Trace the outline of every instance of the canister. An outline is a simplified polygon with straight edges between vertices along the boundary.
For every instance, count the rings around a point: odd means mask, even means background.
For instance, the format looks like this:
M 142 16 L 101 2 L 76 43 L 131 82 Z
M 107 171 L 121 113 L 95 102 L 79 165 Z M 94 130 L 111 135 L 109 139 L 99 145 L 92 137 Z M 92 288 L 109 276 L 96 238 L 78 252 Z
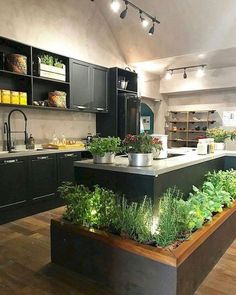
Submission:
M 10 90 L 1 90 L 1 97 L 2 103 L 9 104 L 10 104 L 11 99 L 9 98 L 11 97 Z
M 27 93 L 25 92 L 21 92 L 20 91 L 19 96 L 20 105 L 27 105 Z
M 11 104 L 19 104 L 19 92 L 15 91 L 11 91 Z

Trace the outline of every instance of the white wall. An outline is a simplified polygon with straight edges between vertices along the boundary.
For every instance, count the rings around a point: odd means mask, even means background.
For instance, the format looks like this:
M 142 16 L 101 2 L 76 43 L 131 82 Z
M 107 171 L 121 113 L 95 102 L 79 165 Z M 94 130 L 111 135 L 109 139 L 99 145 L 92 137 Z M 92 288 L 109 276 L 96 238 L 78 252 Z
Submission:
M 84 0 L 0 0 L 0 35 L 12 39 L 34 46 L 75 58 L 109 67 L 116 66 L 125 66 L 125 61 L 117 43 L 105 19 L 93 1 Z M 38 142 L 48 142 L 55 130 L 60 137 L 61 132 L 67 137 L 84 137 L 89 131 L 95 134 L 96 128 L 96 119 L 95 115 L 66 112 L 27 110 L 26 113 L 29 119 L 29 128 Z M 0 129 L 2 130 L 4 122 L 10 109 L 6 108 L 0 108 L 1 121 L 0 122 Z M 0 140 L 4 138 L 1 135 Z

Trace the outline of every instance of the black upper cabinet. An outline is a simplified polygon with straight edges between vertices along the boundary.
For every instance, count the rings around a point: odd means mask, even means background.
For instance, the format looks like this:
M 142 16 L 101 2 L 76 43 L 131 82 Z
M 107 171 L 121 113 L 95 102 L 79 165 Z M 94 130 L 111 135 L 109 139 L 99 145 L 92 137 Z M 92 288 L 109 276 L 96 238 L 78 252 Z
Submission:
M 108 108 L 107 102 L 108 98 L 108 69 L 103 67 L 98 66 L 87 63 L 73 59 L 70 59 L 70 67 L 71 87 L 70 91 L 71 99 L 71 107 L 82 111 L 93 112 L 107 112 Z
M 57 185 L 57 172 L 56 159 L 56 155 L 41 155 L 35 156 L 30 158 L 30 196 L 33 201 L 44 199 L 48 199 L 51 198 L 56 197 Z
M 67 152 L 65 153 L 61 153 L 57 154 L 57 158 L 58 176 L 58 186 L 62 185 L 63 182 L 70 182 L 74 183 L 75 182 L 74 171 L 74 167 L 73 165 L 74 161 L 77 161 L 81 159 L 81 153 L 79 152 Z
M 1 177 L 0 182 L 0 210 L 1 210 L 13 207 L 18 206 L 26 202 L 28 197 L 27 193 L 28 189 L 28 162 L 27 158 L 22 157 L 20 158 L 14 158 L 4 159 L 0 160 L 0 173 Z

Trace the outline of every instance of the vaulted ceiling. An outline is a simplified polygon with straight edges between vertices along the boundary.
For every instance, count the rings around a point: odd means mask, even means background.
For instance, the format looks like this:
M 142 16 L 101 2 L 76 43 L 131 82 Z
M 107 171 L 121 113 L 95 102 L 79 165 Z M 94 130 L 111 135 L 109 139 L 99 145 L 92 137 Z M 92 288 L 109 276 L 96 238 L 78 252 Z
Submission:
M 123 20 L 119 18 L 119 13 L 114 13 L 110 8 L 110 0 L 95 0 L 94 3 L 104 16 L 109 25 L 118 44 L 125 57 L 128 64 L 136 62 L 183 55 L 214 51 L 223 49 L 236 47 L 236 0 L 136 0 L 130 1 L 151 14 L 157 16 L 161 23 L 156 29 L 154 36 L 149 36 L 146 29 L 141 26 L 137 11 L 129 8 L 127 17 Z M 122 0 L 120 2 L 123 10 L 124 5 Z

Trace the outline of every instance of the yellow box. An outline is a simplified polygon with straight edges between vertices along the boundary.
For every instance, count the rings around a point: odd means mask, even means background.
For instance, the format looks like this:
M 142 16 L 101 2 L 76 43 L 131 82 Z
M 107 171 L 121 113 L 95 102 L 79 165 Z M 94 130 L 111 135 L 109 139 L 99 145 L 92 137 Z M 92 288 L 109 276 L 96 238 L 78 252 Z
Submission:
M 19 95 L 19 101 L 20 105 L 27 105 L 27 93 L 25 92 L 20 92 Z
M 11 104 L 19 104 L 19 92 L 15 91 L 11 91 Z
M 1 90 L 1 97 L 2 103 L 6 104 L 10 104 L 11 100 L 11 95 L 10 90 Z

